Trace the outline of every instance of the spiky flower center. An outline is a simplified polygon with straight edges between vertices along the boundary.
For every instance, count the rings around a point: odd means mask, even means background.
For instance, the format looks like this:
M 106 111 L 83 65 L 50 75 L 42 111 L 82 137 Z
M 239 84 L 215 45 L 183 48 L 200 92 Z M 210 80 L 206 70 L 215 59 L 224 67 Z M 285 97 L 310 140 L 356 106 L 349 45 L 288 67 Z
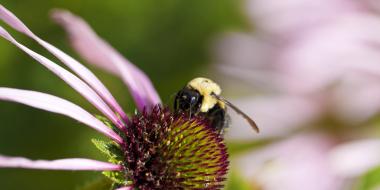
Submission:
M 203 118 L 193 117 L 190 118 L 183 114 L 172 114 L 169 109 L 163 109 L 157 106 L 149 113 L 145 112 L 134 116 L 132 120 L 132 124 L 124 131 L 120 131 L 126 143 L 118 148 L 115 154 L 111 155 L 111 161 L 123 165 L 125 169 L 123 172 L 109 172 L 105 174 L 115 181 L 116 185 L 130 185 L 135 188 L 140 190 L 163 189 L 218 189 L 222 188 L 228 168 L 228 156 L 225 145 L 222 138 L 213 128 L 207 125 L 207 121 Z M 113 146 L 107 146 L 107 150 L 116 148 Z

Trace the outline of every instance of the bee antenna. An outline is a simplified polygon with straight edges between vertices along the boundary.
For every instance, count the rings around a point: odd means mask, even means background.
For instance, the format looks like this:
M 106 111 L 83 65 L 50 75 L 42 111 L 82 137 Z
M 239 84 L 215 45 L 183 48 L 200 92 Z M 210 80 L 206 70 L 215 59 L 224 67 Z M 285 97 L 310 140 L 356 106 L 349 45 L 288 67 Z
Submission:
M 256 123 L 251 118 L 236 106 L 227 100 L 222 97 L 217 95 L 214 93 L 210 94 L 219 100 L 223 102 L 228 106 L 231 108 L 237 113 L 243 117 L 251 126 L 258 134 L 260 131 Z

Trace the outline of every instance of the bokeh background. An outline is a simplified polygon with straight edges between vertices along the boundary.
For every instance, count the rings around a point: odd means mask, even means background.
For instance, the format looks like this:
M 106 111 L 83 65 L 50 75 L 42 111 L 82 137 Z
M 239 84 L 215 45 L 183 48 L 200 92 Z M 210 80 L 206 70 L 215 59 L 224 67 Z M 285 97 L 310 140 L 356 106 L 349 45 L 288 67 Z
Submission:
M 222 85 L 224 96 L 240 107 L 255 119 L 261 128 L 261 134 L 255 134 L 243 119 L 231 112 L 232 124 L 226 135 L 232 162 L 226 189 L 280 190 L 330 190 L 353 189 L 369 190 L 379 188 L 380 180 L 380 144 L 379 140 L 380 76 L 380 4 L 375 0 L 354 1 L 350 0 L 282 0 L 195 0 L 189 1 L 167 0 L 158 1 L 148 0 L 115 0 L 111 1 L 89 0 L 1 0 L 2 4 L 18 16 L 38 35 L 76 58 L 81 59 L 69 45 L 64 30 L 49 19 L 49 12 L 55 8 L 67 9 L 85 19 L 98 34 L 149 75 L 166 105 L 173 101 L 173 95 L 191 79 L 198 76 L 208 76 Z M 27 157 L 33 159 L 53 159 L 69 157 L 85 157 L 103 160 L 105 159 L 90 142 L 90 138 L 103 138 L 98 133 L 68 118 L 12 103 L 0 102 L 0 154 Z M 94 113 L 95 109 L 62 81 L 6 41 L 0 39 L 0 86 L 28 89 L 50 93 L 67 99 Z M 15 169 L 0 169 L 0 190 L 34 189 L 43 190 L 59 190 L 76 189 L 102 176 L 96 172 L 39 171 Z M 115 76 L 87 64 L 106 85 L 125 109 L 130 113 L 134 111 L 134 105 L 124 84 Z M 57 60 L 30 39 L 13 31 L 13 35 L 22 43 L 53 60 Z

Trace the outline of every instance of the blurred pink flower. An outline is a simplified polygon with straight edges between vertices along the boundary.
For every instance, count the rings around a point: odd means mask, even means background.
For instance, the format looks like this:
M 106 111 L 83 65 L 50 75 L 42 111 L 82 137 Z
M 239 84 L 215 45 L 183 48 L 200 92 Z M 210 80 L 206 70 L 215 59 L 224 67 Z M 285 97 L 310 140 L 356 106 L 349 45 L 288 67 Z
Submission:
M 235 113 L 229 112 L 232 119 L 230 128 L 226 134 L 226 138 L 236 140 L 247 140 L 271 138 L 279 137 L 292 134 L 300 126 L 306 126 L 310 121 L 318 119 L 315 117 L 322 109 L 321 101 L 311 101 L 305 97 L 287 96 L 280 96 L 282 97 L 268 95 L 264 97 L 264 96 L 249 97 L 231 100 L 249 115 L 251 115 L 255 120 L 260 125 L 262 129 L 258 135 L 252 131 L 251 127 L 247 124 L 245 120 Z
M 278 35 L 293 35 L 299 33 L 317 26 L 323 25 L 330 22 L 332 20 L 337 16 L 345 15 L 350 12 L 354 12 L 358 11 L 362 8 L 361 4 L 353 0 L 323 0 L 319 1 L 307 0 L 288 0 L 279 2 L 274 0 L 248 0 L 245 8 L 251 20 L 253 25 L 258 27 L 258 30 L 271 34 Z
M 346 144 L 338 144 L 333 137 L 323 134 L 300 134 L 276 143 L 254 152 L 242 156 L 233 162 L 232 165 L 237 167 L 243 174 L 245 179 L 266 190 L 302 190 L 306 188 L 312 190 L 334 190 L 343 189 L 350 185 L 349 180 L 363 174 L 373 167 L 380 165 L 380 156 L 379 152 L 380 140 L 370 139 L 354 141 Z
M 231 33 L 226 35 L 217 43 L 215 63 L 221 72 L 244 81 L 254 87 L 256 92 L 263 93 L 265 97 L 269 95 L 275 99 L 292 96 L 303 101 L 310 101 L 308 110 L 313 110 L 314 116 L 296 117 L 300 122 L 292 126 L 284 124 L 282 128 L 290 128 L 299 127 L 308 122 L 310 123 L 327 114 L 332 115 L 344 123 L 360 123 L 373 116 L 380 111 L 380 87 L 378 82 L 380 78 L 380 12 L 377 12 L 371 4 L 379 4 L 374 1 L 335 0 L 329 1 L 295 0 L 276 1 L 272 0 L 246 0 L 246 9 L 254 27 L 254 33 Z M 260 103 L 261 107 L 252 108 L 253 116 L 259 120 L 266 120 L 260 116 L 268 107 L 275 106 L 279 110 L 286 110 L 290 108 L 276 106 L 268 101 L 266 105 Z M 295 117 L 291 114 L 282 112 L 283 117 Z M 278 113 L 273 112 L 269 117 L 275 118 Z M 299 107 L 295 106 L 292 110 L 298 113 Z M 258 124 L 266 127 L 267 123 L 259 123 Z M 272 130 L 267 133 L 277 133 Z
M 320 190 L 331 190 L 346 189 L 354 179 L 376 166 L 380 165 L 380 158 L 379 154 L 380 140 L 374 139 L 376 135 L 358 136 L 346 136 L 351 129 L 345 126 L 352 125 L 364 128 L 367 121 L 380 111 L 380 4 L 375 0 L 356 1 L 352 0 L 324 0 L 320 1 L 306 0 L 246 0 L 244 8 L 250 20 L 254 31 L 243 33 L 236 32 L 225 34 L 215 47 L 215 65 L 221 73 L 236 79 L 251 89 L 251 96 L 230 100 L 249 113 L 261 128 L 261 136 L 255 135 L 247 125 L 241 122 L 239 116 L 233 116 L 231 129 L 227 135 L 228 139 L 237 141 L 273 137 L 281 137 L 279 141 L 244 155 L 233 161 L 233 165 L 237 165 L 247 180 L 266 190 L 301 190 L 305 189 Z M 345 127 L 346 132 L 336 131 L 332 136 L 326 130 L 326 116 L 339 122 L 327 123 L 328 127 Z M 232 84 L 230 88 L 236 88 L 237 84 L 222 80 L 224 84 Z M 304 132 L 294 134 L 297 129 Z

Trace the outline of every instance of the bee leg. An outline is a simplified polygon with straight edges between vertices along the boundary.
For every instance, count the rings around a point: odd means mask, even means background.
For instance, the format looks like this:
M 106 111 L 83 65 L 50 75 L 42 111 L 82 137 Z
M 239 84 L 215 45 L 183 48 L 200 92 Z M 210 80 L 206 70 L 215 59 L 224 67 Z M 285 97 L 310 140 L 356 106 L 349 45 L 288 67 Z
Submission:
M 220 136 L 224 135 L 224 128 L 220 128 L 222 129 L 219 129 L 219 134 Z
M 175 111 L 178 111 L 179 109 L 179 102 L 180 98 L 179 100 L 181 94 L 182 93 L 178 92 L 175 97 L 174 101 L 174 105 L 173 106 Z

